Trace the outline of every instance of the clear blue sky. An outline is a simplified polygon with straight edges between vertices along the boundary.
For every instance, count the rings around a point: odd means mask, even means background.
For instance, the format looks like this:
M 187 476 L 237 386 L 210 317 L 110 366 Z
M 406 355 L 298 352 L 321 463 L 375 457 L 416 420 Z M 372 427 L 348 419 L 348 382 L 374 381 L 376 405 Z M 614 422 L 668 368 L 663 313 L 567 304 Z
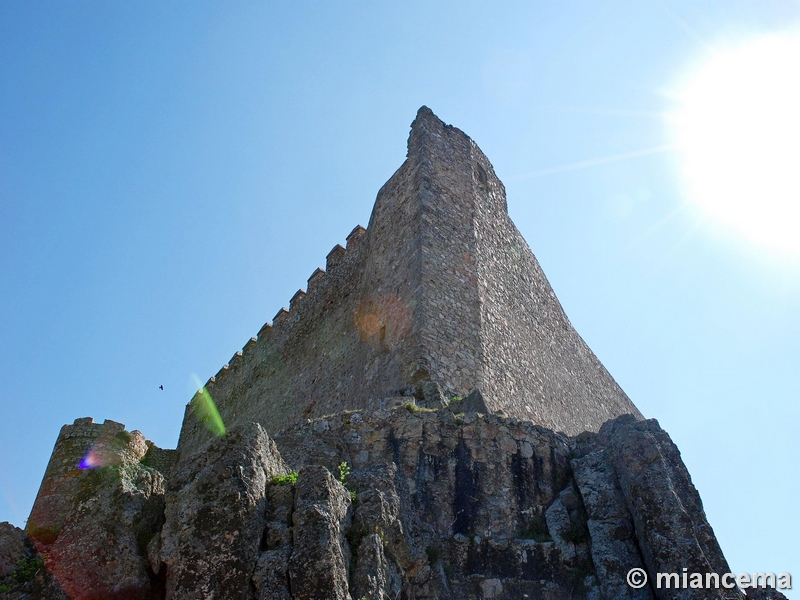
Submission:
M 164 447 L 175 447 L 194 372 L 205 382 L 277 312 L 356 224 L 366 225 L 377 190 L 403 161 L 408 127 L 422 103 L 477 141 L 506 185 L 510 214 L 538 258 L 575 327 L 645 415 L 658 420 L 679 446 L 733 571 L 789 571 L 800 586 L 798 451 L 798 374 L 800 370 L 800 264 L 796 257 L 764 250 L 703 217 L 688 200 L 664 115 L 675 109 L 675 84 L 719 45 L 799 28 L 800 6 L 797 1 L 679 0 L 659 4 L 636 1 L 531 3 L 443 2 L 368 3 L 164 2 L 4 2 L 0 4 L 0 449 L 0 519 L 24 525 L 60 427 L 82 416 L 121 421 Z

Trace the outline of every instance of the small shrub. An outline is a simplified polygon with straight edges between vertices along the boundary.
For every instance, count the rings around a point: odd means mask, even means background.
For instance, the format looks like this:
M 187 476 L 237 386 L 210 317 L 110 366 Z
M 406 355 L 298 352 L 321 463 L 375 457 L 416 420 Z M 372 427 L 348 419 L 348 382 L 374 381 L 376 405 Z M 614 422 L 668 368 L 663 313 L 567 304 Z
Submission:
M 26 526 L 26 531 L 31 538 L 42 544 L 47 545 L 54 543 L 61 530 L 60 526 L 47 527 L 39 526 L 33 521 Z
M 23 557 L 17 562 L 15 570 L 2 582 L 0 582 L 0 593 L 7 592 L 26 582 L 33 580 L 39 571 L 43 566 L 43 560 L 39 557 Z
M 276 476 L 272 476 L 271 483 L 275 485 L 295 485 L 297 481 L 298 476 L 298 472 L 293 472 L 286 475 Z
M 345 461 L 338 465 L 339 476 L 339 480 L 341 484 L 345 487 L 347 487 L 347 480 L 350 474 L 351 469 L 348 463 Z
M 419 407 L 414 403 L 410 402 L 405 402 L 402 406 L 406 408 L 411 414 L 419 412 L 422 409 Z
M 119 441 L 126 445 L 132 442 L 133 436 L 128 432 L 124 430 L 118 432 L 114 437 Z
M 348 492 L 350 496 L 352 502 L 356 503 L 357 493 L 348 486 L 348 478 L 350 474 L 351 470 L 349 464 L 345 461 L 344 461 L 338 465 L 339 475 L 339 481 L 345 488 Z

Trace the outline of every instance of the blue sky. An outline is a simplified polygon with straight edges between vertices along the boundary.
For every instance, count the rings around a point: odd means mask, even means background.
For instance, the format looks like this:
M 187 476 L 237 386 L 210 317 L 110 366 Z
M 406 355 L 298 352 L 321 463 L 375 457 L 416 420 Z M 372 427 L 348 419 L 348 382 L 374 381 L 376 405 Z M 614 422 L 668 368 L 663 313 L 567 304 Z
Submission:
M 541 263 L 574 326 L 645 415 L 658 420 L 679 446 L 733 571 L 789 571 L 800 581 L 798 499 L 798 365 L 800 354 L 800 263 L 795 256 L 767 251 L 706 218 L 689 202 L 680 177 L 680 152 L 671 148 L 666 115 L 675 109 L 677 82 L 719 47 L 777 32 L 798 32 L 800 4 L 793 0 L 677 2 L 439 3 L 171 3 L 5 2 L 0 5 L 0 351 L 4 374 L 0 383 L 0 519 L 24 525 L 60 427 L 82 416 L 121 421 L 164 447 L 174 447 L 195 373 L 205 382 L 277 312 L 356 224 L 366 225 L 377 190 L 403 161 L 409 124 L 423 103 L 471 136 L 487 154 L 507 188 L 509 212 Z

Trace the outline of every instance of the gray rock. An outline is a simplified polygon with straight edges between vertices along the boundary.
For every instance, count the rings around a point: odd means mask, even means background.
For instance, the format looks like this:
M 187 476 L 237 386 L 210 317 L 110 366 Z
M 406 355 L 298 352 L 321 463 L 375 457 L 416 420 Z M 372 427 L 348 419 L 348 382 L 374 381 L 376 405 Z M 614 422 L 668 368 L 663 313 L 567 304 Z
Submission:
M 26 557 L 28 553 L 26 549 L 27 535 L 20 529 L 7 522 L 0 522 L 0 579 L 6 577 L 12 573 L 16 568 L 18 561 Z
M 397 492 L 394 481 L 398 470 L 394 462 L 390 465 L 355 471 L 351 476 L 351 485 L 358 490 L 357 503 L 353 519 L 353 530 L 358 534 L 379 533 L 386 542 L 387 549 L 392 559 L 404 569 L 410 568 L 416 561 L 404 535 L 402 520 L 400 516 L 400 498 Z
M 487 406 L 480 389 L 475 388 L 466 398 L 464 398 L 458 406 L 457 411 L 466 413 L 473 412 L 484 414 L 488 414 L 490 411 Z
M 560 495 L 545 512 L 545 517 L 548 530 L 556 546 L 561 552 L 563 559 L 569 563 L 573 561 L 577 556 L 575 545 L 570 538 L 569 533 L 572 529 L 572 524 L 570 519 L 569 512 Z
M 488 599 L 499 598 L 503 595 L 503 587 L 502 582 L 498 579 L 487 579 L 481 582 L 480 586 L 482 594 L 482 598 Z
M 291 594 L 295 600 L 349 600 L 349 572 L 350 548 L 344 536 L 351 523 L 351 501 L 349 492 L 342 485 L 327 469 L 321 466 L 306 466 L 299 471 L 297 482 L 295 508 L 292 516 L 293 524 L 293 549 L 288 566 Z
M 256 591 L 258 600 L 293 600 L 289 590 L 288 563 L 291 550 L 291 544 L 267 551 L 260 555 L 255 571 L 252 578 L 253 585 Z
M 637 421 L 633 416 L 623 416 L 604 424 L 599 433 L 600 442 L 608 447 L 615 471 L 634 525 L 637 540 L 651 579 L 655 573 L 680 573 L 685 568 L 691 573 L 726 573 L 730 570 L 712 530 L 706 518 L 700 498 L 682 461 L 676 446 L 655 420 Z M 657 598 L 679 600 L 719 598 L 740 600 L 744 596 L 737 590 L 709 590 L 691 589 L 669 590 L 655 588 Z
M 448 402 L 440 385 L 435 382 L 426 382 L 422 384 L 422 392 L 423 396 L 422 400 L 417 403 L 426 408 L 434 409 L 447 408 Z
M 376 532 L 362 537 L 357 550 L 357 564 L 353 580 L 353 597 L 362 600 L 383 600 L 387 598 L 387 568 L 382 539 Z
M 165 524 L 162 531 L 160 557 L 167 567 L 167 597 L 172 598 L 226 598 L 241 597 L 242 591 L 247 590 L 260 555 L 260 544 L 265 526 L 267 509 L 266 491 L 267 483 L 273 476 L 286 474 L 287 470 L 274 444 L 258 424 L 251 423 L 229 430 L 226 436 L 213 441 L 205 451 L 178 465 L 174 471 L 168 487 Z
M 748 588 L 747 591 L 746 596 L 748 600 L 788 600 L 785 595 L 775 589 L 765 588 Z
M 280 485 L 270 484 L 267 489 L 269 519 L 262 538 L 261 549 L 265 550 L 260 556 L 252 580 L 258 600 L 291 600 L 289 586 L 288 563 L 292 550 L 292 537 L 291 520 L 294 501 L 295 490 L 293 485 L 285 484 Z
M 626 584 L 626 573 L 633 568 L 644 568 L 644 563 L 637 549 L 633 523 L 606 448 L 599 448 L 582 457 L 571 461 L 575 481 L 581 494 L 588 518 L 588 527 L 591 539 L 591 554 L 603 594 L 609 598 L 651 600 L 653 596 L 649 586 L 636 590 Z

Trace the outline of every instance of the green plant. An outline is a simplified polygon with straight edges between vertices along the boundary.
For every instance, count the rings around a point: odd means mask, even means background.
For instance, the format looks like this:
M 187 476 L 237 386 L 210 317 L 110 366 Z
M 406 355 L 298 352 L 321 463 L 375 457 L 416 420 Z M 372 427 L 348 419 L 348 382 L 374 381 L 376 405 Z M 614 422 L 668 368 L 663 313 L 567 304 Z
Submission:
M 61 530 L 60 524 L 49 527 L 39 526 L 34 522 L 29 522 L 26 526 L 26 531 L 31 538 L 42 544 L 47 545 L 54 543 Z
M 339 477 L 339 481 L 345 488 L 349 493 L 352 502 L 356 501 L 357 496 L 356 492 L 349 487 L 348 482 L 348 478 L 351 472 L 351 469 L 349 465 L 346 461 L 344 461 L 338 465 Z
M 295 485 L 297 481 L 298 476 L 298 472 L 293 472 L 286 475 L 272 476 L 271 483 L 275 485 Z
M 133 437 L 129 432 L 124 430 L 120 431 L 114 436 L 116 439 L 124 444 L 128 444 L 132 441 Z
M 406 408 L 410 413 L 416 413 L 420 411 L 421 409 L 415 403 L 411 402 L 407 402 L 402 404 L 402 406 Z
M 36 575 L 43 566 L 43 560 L 39 557 L 23 557 L 17 562 L 15 570 L 2 582 L 0 582 L 0 593 L 7 592 L 24 583 L 34 579 Z
M 346 461 L 344 461 L 338 465 L 339 476 L 339 480 L 341 484 L 345 487 L 347 487 L 347 479 L 350 475 L 351 469 L 349 465 Z

